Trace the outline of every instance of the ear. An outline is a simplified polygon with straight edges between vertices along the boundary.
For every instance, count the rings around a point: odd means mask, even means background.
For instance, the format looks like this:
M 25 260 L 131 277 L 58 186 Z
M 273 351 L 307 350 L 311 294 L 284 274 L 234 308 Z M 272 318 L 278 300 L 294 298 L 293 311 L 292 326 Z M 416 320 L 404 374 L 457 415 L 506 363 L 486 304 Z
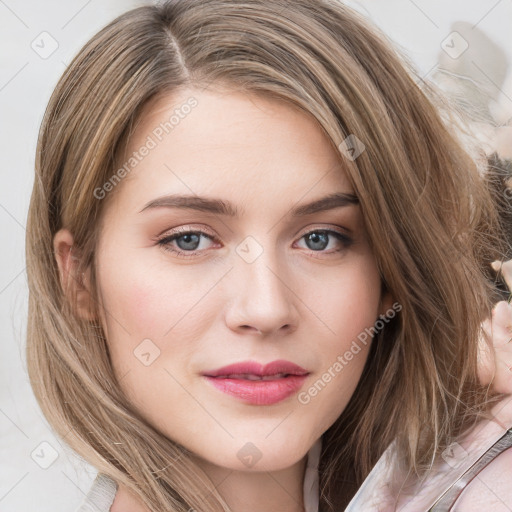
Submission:
M 90 268 L 78 276 L 78 264 L 81 256 L 73 245 L 73 236 L 69 230 L 65 229 L 61 229 L 55 235 L 53 241 L 54 252 L 58 266 L 61 286 L 65 295 L 75 314 L 85 320 L 95 320 L 92 298 L 90 291 Z
M 382 287 L 382 293 L 379 305 L 379 316 L 386 316 L 386 314 L 392 307 L 394 303 L 394 298 L 391 293 L 387 289 L 384 284 Z

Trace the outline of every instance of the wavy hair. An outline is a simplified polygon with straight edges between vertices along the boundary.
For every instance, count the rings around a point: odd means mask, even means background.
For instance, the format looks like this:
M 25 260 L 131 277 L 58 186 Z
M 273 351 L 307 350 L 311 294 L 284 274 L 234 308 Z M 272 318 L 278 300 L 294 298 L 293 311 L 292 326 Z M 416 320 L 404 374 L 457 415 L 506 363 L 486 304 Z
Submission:
M 56 86 L 45 113 L 38 140 L 33 190 L 28 215 L 26 249 L 29 294 L 27 361 L 31 384 L 43 413 L 58 435 L 92 466 L 132 490 L 152 512 L 230 511 L 227 505 L 206 475 L 195 465 L 186 450 L 151 427 L 133 408 L 115 380 L 103 326 L 74 314 L 73 299 L 62 286 L 52 246 L 53 235 L 62 227 L 71 230 L 79 259 L 76 281 L 85 269 L 91 270 L 91 292 L 96 301 L 95 259 L 103 208 L 112 195 L 100 201 L 93 192 L 107 182 L 147 102 L 183 88 L 223 85 L 235 90 L 286 101 L 314 117 L 337 152 L 357 195 L 383 283 L 403 309 L 375 336 L 361 380 L 344 412 L 324 434 L 320 466 L 320 508 L 326 511 L 341 511 L 392 440 L 404 466 L 420 475 L 449 443 L 487 409 L 489 393 L 477 380 L 477 351 L 481 320 L 487 316 L 496 297 L 488 262 L 501 258 L 499 223 L 491 197 L 479 175 L 479 163 L 469 155 L 453 127 L 451 117 L 440 113 L 446 106 L 431 86 L 421 80 L 381 33 L 356 12 L 334 0 L 175 0 L 127 11 L 93 36 L 78 53 Z M 356 159 L 345 158 L 342 143 L 352 134 L 364 143 L 365 151 Z

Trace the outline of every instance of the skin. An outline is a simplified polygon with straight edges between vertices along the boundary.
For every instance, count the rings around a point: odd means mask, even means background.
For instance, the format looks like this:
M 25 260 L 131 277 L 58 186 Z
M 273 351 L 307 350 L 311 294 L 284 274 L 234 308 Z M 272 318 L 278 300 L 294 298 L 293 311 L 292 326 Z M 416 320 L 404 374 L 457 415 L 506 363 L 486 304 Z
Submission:
M 234 512 L 272 511 L 303 512 L 303 482 L 307 451 L 343 411 L 360 378 L 370 345 L 364 346 L 343 369 L 307 405 L 298 400 L 298 393 L 274 405 L 249 405 L 214 388 L 199 374 L 203 371 L 250 359 L 265 363 L 279 358 L 294 362 L 311 372 L 300 391 L 308 390 L 349 349 L 353 341 L 393 305 L 392 297 L 381 294 L 380 276 L 368 240 L 359 205 L 353 204 L 296 218 L 289 213 L 295 207 L 336 192 L 354 193 L 337 154 L 313 118 L 287 104 L 257 96 L 231 92 L 187 90 L 149 103 L 128 143 L 124 161 L 143 146 L 156 128 L 193 95 L 199 104 L 142 159 L 107 198 L 101 224 L 96 260 L 102 321 L 118 383 L 144 418 L 167 437 L 189 449 Z M 89 286 L 90 274 L 86 272 L 81 287 L 70 277 L 76 260 L 70 251 L 74 236 L 64 228 L 53 239 L 63 287 L 74 287 L 77 314 L 89 319 L 94 318 Z M 227 200 L 243 211 L 238 219 L 215 213 L 164 207 L 142 210 L 149 201 L 168 194 L 188 194 Z M 127 489 L 120 485 L 111 512 L 143 512 L 147 510 Z M 196 246 L 183 236 L 162 246 L 156 241 L 177 233 L 176 228 L 204 232 Z M 330 233 L 321 249 L 304 235 L 321 230 L 333 230 L 350 238 L 349 244 Z M 261 458 L 250 468 L 236 454 L 248 443 L 254 444 Z M 134 355 L 143 340 L 151 340 L 145 351 L 159 355 L 147 366 Z M 255 261 L 248 262 L 237 250 L 248 248 Z M 192 253 L 192 257 L 181 257 L 168 249 Z M 506 331 L 498 330 L 500 347 Z M 502 321 L 505 315 L 501 314 L 492 319 Z
M 487 319 L 482 323 L 483 329 L 480 345 L 480 352 L 479 377 L 482 382 L 487 384 L 491 384 L 494 391 L 501 393 L 508 394 L 512 392 L 512 305 L 504 301 L 500 301 L 494 307 L 492 313 L 492 318 Z
M 188 90 L 152 102 L 145 110 L 129 142 L 126 158 L 141 147 L 155 128 L 192 95 L 199 103 L 117 186 L 105 206 L 97 252 L 97 272 L 102 320 L 118 382 L 135 407 L 156 429 L 193 452 L 197 464 L 205 471 L 234 512 L 272 511 L 303 512 L 303 482 L 307 452 L 343 411 L 359 380 L 370 345 L 365 345 L 307 405 L 298 401 L 298 393 L 273 405 L 249 405 L 214 388 L 199 373 L 239 361 L 255 360 L 263 364 L 280 358 L 296 363 L 310 372 L 300 391 L 308 390 L 350 347 L 352 342 L 393 305 L 392 297 L 381 294 L 381 279 L 368 240 L 359 204 L 352 204 L 299 217 L 291 217 L 291 209 L 336 192 L 354 194 L 338 155 L 313 118 L 288 104 L 259 96 L 209 90 Z M 231 202 L 243 211 L 239 219 L 215 213 L 164 207 L 152 208 L 140 212 L 150 200 L 172 193 L 215 197 Z M 179 227 L 206 232 L 192 250 L 191 239 L 174 239 L 166 247 L 194 253 L 192 257 L 180 257 L 156 242 Z M 68 257 L 73 235 L 65 228 L 55 235 L 54 243 L 63 279 L 72 269 L 72 258 Z M 146 510 L 121 486 L 111 511 Z M 147 338 L 161 353 L 148 367 L 134 356 L 134 350 Z M 77 313 L 91 319 L 88 272 L 77 298 Z M 236 454 L 248 443 L 252 443 L 262 457 L 250 468 Z M 332 233 L 319 242 L 304 235 L 321 230 L 333 230 L 350 239 L 349 244 Z M 251 263 L 237 253 L 247 237 L 251 237 L 250 254 L 262 253 Z

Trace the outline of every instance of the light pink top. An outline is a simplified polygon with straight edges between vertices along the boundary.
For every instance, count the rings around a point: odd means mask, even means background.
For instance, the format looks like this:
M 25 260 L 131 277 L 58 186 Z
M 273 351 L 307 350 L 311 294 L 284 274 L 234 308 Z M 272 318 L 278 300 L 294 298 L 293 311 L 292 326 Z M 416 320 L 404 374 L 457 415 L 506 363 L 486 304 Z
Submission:
M 472 430 L 443 452 L 442 458 L 436 462 L 428 476 L 422 481 L 411 482 L 404 486 L 405 474 L 395 468 L 393 444 L 386 450 L 366 479 L 344 512 L 415 512 L 452 510 L 454 512 L 501 512 L 512 511 L 512 450 L 503 451 L 501 456 L 497 457 L 472 480 L 466 488 L 452 508 L 432 508 L 438 499 L 497 441 L 512 427 L 512 396 L 509 395 L 492 408 L 493 420 L 482 420 Z

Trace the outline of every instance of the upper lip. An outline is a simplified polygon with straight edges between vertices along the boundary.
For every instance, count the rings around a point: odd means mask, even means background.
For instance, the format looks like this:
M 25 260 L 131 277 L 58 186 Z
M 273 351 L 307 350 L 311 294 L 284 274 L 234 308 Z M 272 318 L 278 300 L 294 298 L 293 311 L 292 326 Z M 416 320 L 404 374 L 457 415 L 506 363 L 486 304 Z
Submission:
M 245 361 L 232 364 L 213 370 L 203 372 L 202 375 L 207 376 L 214 377 L 243 374 L 262 376 L 267 376 L 280 374 L 299 375 L 307 375 L 309 372 L 298 365 L 289 361 L 283 360 L 276 360 L 263 365 L 255 361 Z

